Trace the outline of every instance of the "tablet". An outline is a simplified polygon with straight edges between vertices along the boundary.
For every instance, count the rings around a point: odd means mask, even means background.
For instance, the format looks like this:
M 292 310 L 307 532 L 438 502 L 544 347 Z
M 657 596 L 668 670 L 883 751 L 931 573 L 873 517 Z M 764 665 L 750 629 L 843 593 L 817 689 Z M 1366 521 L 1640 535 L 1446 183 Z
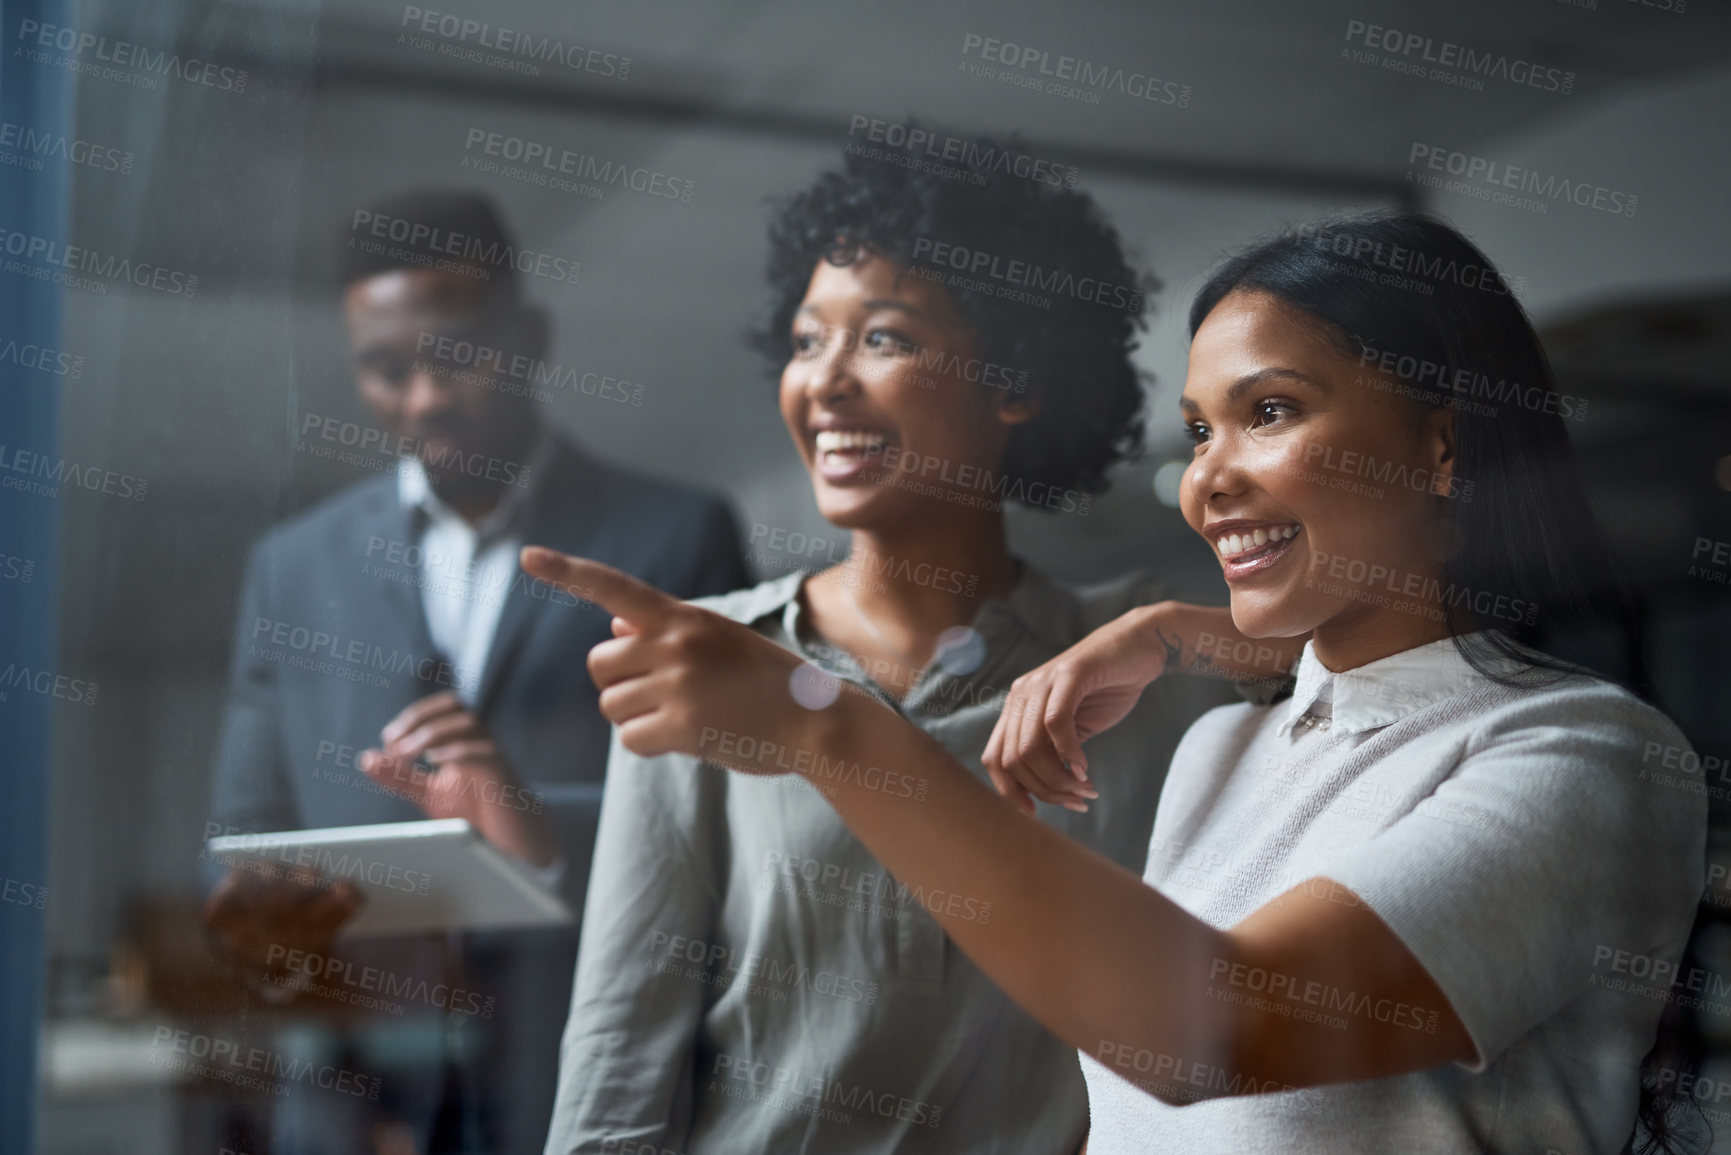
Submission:
M 332 882 L 347 880 L 360 890 L 366 902 L 341 933 L 344 938 L 450 930 L 478 930 L 566 925 L 574 922 L 574 913 L 528 866 L 494 847 L 461 818 L 221 836 L 206 842 L 206 855 L 222 864 L 272 877 L 285 877 L 297 867 L 311 868 Z

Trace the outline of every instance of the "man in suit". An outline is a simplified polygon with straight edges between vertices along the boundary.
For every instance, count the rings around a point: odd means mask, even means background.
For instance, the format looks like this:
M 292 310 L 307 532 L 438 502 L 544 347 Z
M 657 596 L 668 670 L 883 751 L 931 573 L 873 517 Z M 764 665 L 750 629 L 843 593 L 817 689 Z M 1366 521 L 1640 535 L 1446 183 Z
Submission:
M 608 614 L 520 572 L 515 554 L 527 542 L 606 561 L 686 598 L 718 593 L 746 584 L 734 521 L 719 499 L 602 463 L 549 427 L 527 382 L 587 384 L 573 373 L 548 370 L 548 318 L 523 298 L 517 270 L 539 267 L 511 242 L 489 201 L 466 193 L 412 193 L 356 214 L 343 248 L 344 313 L 360 395 L 379 427 L 359 432 L 315 414 L 299 422 L 303 450 L 377 450 L 381 475 L 360 482 L 272 530 L 252 548 L 238 614 L 229 699 L 216 762 L 211 832 L 251 832 L 457 817 L 554 886 L 581 912 L 610 740 L 583 658 L 610 631 Z M 234 869 L 212 889 L 206 923 L 243 980 L 267 1004 L 344 1004 L 293 1037 L 377 1082 L 377 1098 L 293 1087 L 271 1122 L 273 1150 L 365 1153 L 538 1152 L 547 1124 L 577 942 L 573 929 L 335 942 L 360 900 L 352 885 L 302 872 L 274 878 Z M 390 990 L 411 992 L 394 1011 L 374 1011 L 379 982 L 356 991 L 354 974 L 390 975 Z M 624 403 L 630 392 L 594 389 L 584 404 Z

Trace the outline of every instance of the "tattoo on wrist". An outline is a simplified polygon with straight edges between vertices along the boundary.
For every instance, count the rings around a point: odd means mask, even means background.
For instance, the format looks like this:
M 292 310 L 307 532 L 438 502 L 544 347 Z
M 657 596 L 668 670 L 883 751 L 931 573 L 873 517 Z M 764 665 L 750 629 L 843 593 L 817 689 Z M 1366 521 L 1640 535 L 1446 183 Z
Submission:
M 1195 651 L 1188 661 L 1184 660 L 1184 640 L 1179 636 L 1157 628 L 1155 633 L 1165 653 L 1165 672 L 1170 673 L 1182 673 L 1225 678 L 1233 676 L 1231 671 L 1206 654 Z

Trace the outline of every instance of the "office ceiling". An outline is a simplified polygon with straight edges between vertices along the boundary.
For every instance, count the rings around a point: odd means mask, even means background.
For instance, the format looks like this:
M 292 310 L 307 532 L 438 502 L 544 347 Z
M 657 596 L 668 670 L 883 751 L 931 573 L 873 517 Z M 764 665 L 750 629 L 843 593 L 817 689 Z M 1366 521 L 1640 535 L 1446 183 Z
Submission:
M 1731 5 L 1692 2 L 1681 14 L 1655 6 L 1685 0 L 1469 0 L 1445 5 L 1398 0 L 1225 0 L 1214 2 L 1094 0 L 931 3 L 927 0 L 647 0 L 627 4 L 571 6 L 526 0 L 430 0 L 417 8 L 392 0 L 348 0 L 323 6 L 316 53 L 326 82 L 464 91 L 674 123 L 710 122 L 719 128 L 844 139 L 853 116 L 904 119 L 910 111 L 957 129 L 1019 133 L 1095 173 L 1118 171 L 1211 181 L 1329 185 L 1343 192 L 1401 181 L 1415 142 L 1457 151 L 1577 113 L 1629 86 L 1714 68 L 1731 56 Z M 418 11 L 506 28 L 632 59 L 625 80 L 551 66 L 536 78 L 415 48 L 399 39 L 421 27 Z M 1106 73 L 1107 82 L 1059 96 L 970 72 L 991 40 L 1014 45 L 1029 65 L 1008 70 L 1029 81 L 1067 55 Z M 1410 67 L 1453 50 L 1507 61 L 1476 90 L 1385 68 L 1385 60 Z M 1185 106 L 1128 95 L 1135 73 L 1190 88 Z M 1374 26 L 1413 48 L 1359 59 Z M 1518 83 L 1523 63 L 1540 67 L 1540 86 Z M 481 37 L 442 38 L 435 43 L 476 47 Z

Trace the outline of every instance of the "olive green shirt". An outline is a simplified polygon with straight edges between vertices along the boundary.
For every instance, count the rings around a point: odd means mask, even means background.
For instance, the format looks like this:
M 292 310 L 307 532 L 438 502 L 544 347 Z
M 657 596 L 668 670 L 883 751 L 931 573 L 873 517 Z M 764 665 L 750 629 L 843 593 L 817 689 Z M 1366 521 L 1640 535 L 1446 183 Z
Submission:
M 1087 1132 L 1087 1097 L 1076 1053 L 1022 1012 L 950 942 L 927 910 L 988 921 L 991 904 L 971 895 L 909 891 L 870 855 L 812 785 L 840 775 L 913 801 L 925 784 L 896 768 L 864 766 L 833 753 L 762 747 L 754 735 L 706 735 L 728 753 L 804 774 L 743 776 L 686 756 L 640 757 L 613 742 L 547 1153 L 686 1155 L 900 1153 L 1071 1155 Z M 1132 578 L 1091 594 L 1072 593 L 1026 565 L 1008 598 L 983 603 L 965 643 L 943 650 L 898 704 L 872 683 L 852 657 L 817 640 L 802 620 L 801 573 L 700 603 L 746 624 L 895 708 L 984 780 L 981 758 L 1010 683 L 1126 610 L 1165 596 L 1148 578 Z M 1140 875 L 1149 856 L 1154 809 L 1173 750 L 1193 718 L 1235 695 L 1227 682 L 1168 676 L 1151 685 L 1126 721 L 1088 743 L 1091 777 L 1101 796 L 1085 815 L 1041 804 L 1041 819 Z

